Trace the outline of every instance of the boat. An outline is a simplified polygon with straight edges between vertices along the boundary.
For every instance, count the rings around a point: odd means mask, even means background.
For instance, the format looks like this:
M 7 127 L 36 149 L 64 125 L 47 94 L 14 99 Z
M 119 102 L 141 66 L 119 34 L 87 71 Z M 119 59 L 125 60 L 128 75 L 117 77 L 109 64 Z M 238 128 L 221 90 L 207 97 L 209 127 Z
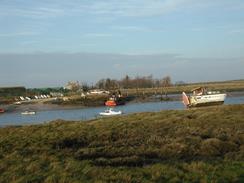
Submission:
M 103 116 L 109 116 L 120 115 L 123 113 L 120 111 L 113 111 L 110 107 L 110 109 L 103 111 L 105 112 L 100 112 L 99 114 Z
M 207 106 L 216 105 L 220 105 L 224 103 L 226 96 L 226 94 L 225 93 L 221 93 L 218 91 L 207 91 L 207 89 L 203 87 L 199 87 L 192 90 L 192 92 L 193 92 L 191 96 L 187 96 L 185 92 L 182 93 L 182 97 L 183 103 L 187 108 L 196 107 Z
M 4 113 L 6 111 L 4 109 L 0 108 L 0 113 Z
M 25 111 L 20 113 L 23 115 L 35 115 L 37 113 L 34 111 Z
M 17 105 L 19 105 L 23 104 L 19 101 L 18 101 L 13 104 Z
M 112 107 L 117 105 L 115 100 L 111 98 L 105 102 L 106 107 L 107 106 Z
M 108 99 L 105 103 L 105 105 L 109 107 L 113 107 L 119 105 L 125 105 L 125 99 L 122 97 L 112 97 Z

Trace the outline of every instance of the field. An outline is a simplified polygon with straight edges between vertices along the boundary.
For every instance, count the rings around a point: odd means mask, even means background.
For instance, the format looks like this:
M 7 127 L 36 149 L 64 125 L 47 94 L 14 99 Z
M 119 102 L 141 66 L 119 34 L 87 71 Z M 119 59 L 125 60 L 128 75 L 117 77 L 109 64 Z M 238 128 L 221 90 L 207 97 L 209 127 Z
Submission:
M 0 128 L 0 183 L 16 182 L 20 183 L 33 182 L 100 182 L 176 182 L 244 182 L 244 105 L 229 105 L 177 111 L 172 110 L 155 113 L 151 112 L 134 114 L 118 117 L 104 118 L 82 122 L 75 122 L 58 120 L 53 122 L 41 125 L 21 126 Z
M 181 85 L 174 85 L 170 87 L 160 88 L 149 88 L 129 89 L 123 89 L 121 90 L 123 94 L 132 95 L 147 95 L 158 94 L 162 94 L 169 93 L 167 94 L 176 93 L 182 93 L 183 91 L 187 92 L 191 92 L 192 89 L 199 87 L 205 87 L 210 90 L 217 90 L 225 92 L 238 91 L 244 91 L 244 80 L 235 80 L 237 81 L 232 81 L 214 82 L 196 83 Z

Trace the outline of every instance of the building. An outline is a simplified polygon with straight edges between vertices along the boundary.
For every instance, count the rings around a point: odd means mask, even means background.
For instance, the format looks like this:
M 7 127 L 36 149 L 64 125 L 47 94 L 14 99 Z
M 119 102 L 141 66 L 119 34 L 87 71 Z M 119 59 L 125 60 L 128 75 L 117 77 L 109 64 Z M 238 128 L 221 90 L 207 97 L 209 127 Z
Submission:
M 68 82 L 66 86 L 63 88 L 65 89 L 73 91 L 77 91 L 81 89 L 81 87 L 78 81 L 74 82 L 70 81 L 71 82 Z

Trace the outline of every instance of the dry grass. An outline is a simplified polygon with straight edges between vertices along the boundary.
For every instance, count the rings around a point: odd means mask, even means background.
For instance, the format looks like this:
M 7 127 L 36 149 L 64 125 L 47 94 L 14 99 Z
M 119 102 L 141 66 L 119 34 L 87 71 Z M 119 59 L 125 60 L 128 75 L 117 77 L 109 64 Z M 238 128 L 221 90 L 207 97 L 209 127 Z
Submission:
M 244 89 L 244 80 L 238 80 L 236 81 L 231 81 L 219 82 L 199 83 L 189 84 L 178 86 L 174 86 L 163 88 L 146 88 L 140 89 L 142 88 L 136 89 L 121 89 L 122 93 L 130 95 L 143 95 L 160 94 L 160 93 L 164 94 L 165 92 L 170 93 L 182 93 L 182 91 L 189 92 L 193 89 L 198 87 L 202 87 L 203 86 L 208 88 L 211 90 L 215 90 L 226 91 L 230 92 L 231 91 L 243 91 Z
M 43 125 L 37 125 L 18 127 L 6 127 L 0 129 L 0 182 L 244 182 L 244 104 L 196 109 L 192 110 L 152 112 L 135 114 L 119 117 L 105 118 L 83 122 L 70 122 L 59 120 Z

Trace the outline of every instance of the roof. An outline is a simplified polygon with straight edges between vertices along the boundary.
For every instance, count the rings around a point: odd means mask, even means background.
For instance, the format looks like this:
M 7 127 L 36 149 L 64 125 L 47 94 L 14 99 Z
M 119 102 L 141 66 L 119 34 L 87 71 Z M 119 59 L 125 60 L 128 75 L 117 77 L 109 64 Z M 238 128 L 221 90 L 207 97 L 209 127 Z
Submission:
M 199 87 L 192 89 L 191 92 L 202 89 L 204 89 L 204 87 Z

